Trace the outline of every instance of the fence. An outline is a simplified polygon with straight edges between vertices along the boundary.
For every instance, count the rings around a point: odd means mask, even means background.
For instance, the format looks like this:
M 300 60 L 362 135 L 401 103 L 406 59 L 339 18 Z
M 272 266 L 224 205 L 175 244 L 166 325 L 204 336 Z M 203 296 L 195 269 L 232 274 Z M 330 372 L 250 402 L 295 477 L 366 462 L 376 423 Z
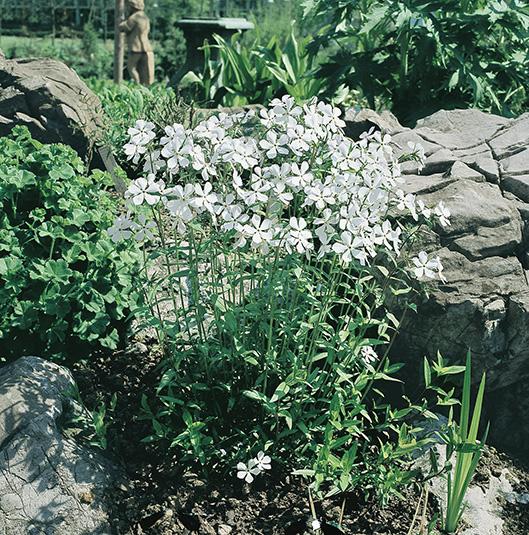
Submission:
M 69 36 L 82 30 L 83 26 L 89 22 L 106 38 L 113 36 L 114 0 L 0 0 L 0 35 L 37 35 Z M 215 15 L 230 16 L 238 16 L 248 14 L 270 0 L 199 0 L 196 4 L 188 3 L 193 8 L 186 12 L 182 1 L 160 0 L 146 0 L 146 10 L 156 25 L 156 19 L 165 17 L 164 10 L 171 9 L 182 9 L 182 16 L 211 16 Z

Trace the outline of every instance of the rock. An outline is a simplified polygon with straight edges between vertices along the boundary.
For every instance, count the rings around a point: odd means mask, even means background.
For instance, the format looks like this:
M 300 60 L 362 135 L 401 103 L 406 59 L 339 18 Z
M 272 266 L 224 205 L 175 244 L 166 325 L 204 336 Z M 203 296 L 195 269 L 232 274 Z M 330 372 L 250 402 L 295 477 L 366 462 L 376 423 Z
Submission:
M 528 147 L 500 161 L 500 164 L 502 172 L 507 175 L 524 175 L 529 174 L 529 147 Z
M 457 160 L 457 156 L 449 149 L 443 148 L 427 157 L 424 166 L 423 170 L 421 172 L 428 175 L 441 172 L 446 172 Z
M 451 212 L 451 225 L 445 228 L 438 226 L 422 235 L 421 248 L 440 257 L 445 267 L 446 283 L 434 284 L 428 298 L 418 303 L 418 312 L 407 316 L 393 350 L 395 360 L 409 362 L 410 374 L 419 373 L 417 364 L 425 355 L 434 358 L 438 350 L 451 362 L 461 362 L 470 348 L 473 355 L 474 380 L 478 381 L 482 372 L 487 370 L 487 393 L 483 419 L 491 418 L 490 442 L 529 460 L 529 421 L 529 335 L 529 113 L 517 119 L 508 119 L 474 110 L 439 111 L 419 121 L 414 129 L 403 128 L 392 133 L 392 142 L 397 156 L 408 151 L 408 142 L 424 144 L 426 164 L 421 171 L 413 162 L 403 164 L 403 189 L 431 206 L 443 201 Z
M 477 182 L 481 182 L 485 181 L 484 175 L 477 171 L 471 168 L 463 162 L 459 160 L 456 160 L 448 172 L 449 177 L 472 180 Z
M 506 500 L 518 500 L 520 495 L 515 492 L 511 483 L 512 476 L 508 468 L 503 468 L 497 476 L 491 474 L 483 485 L 471 483 L 468 488 L 465 498 L 466 505 L 462 515 L 460 529 L 456 532 L 460 535 L 503 535 L 505 523 L 503 505 Z M 445 477 L 435 476 L 430 480 L 429 490 L 440 502 L 442 511 L 446 510 L 447 500 L 447 483 Z M 416 462 L 416 466 L 426 474 L 430 472 L 429 454 L 423 454 Z M 446 461 L 445 447 L 439 444 L 434 445 L 438 460 L 439 466 L 443 466 Z
M 24 357 L 0 369 L 0 533 L 7 535 L 31 534 L 78 535 L 87 533 L 100 535 L 113 533 L 107 515 L 110 495 L 122 478 L 121 473 L 98 452 L 64 437 L 60 431 L 58 421 L 65 413 L 64 393 L 73 387 L 73 379 L 66 369 L 36 357 Z
M 34 137 L 44 143 L 53 143 L 60 142 L 71 146 L 83 157 L 91 155 L 93 143 L 102 124 L 100 115 L 101 105 L 98 98 L 73 71 L 61 62 L 50 59 L 19 59 L 15 60 L 0 60 L 0 135 L 7 135 L 15 125 L 26 125 Z
M 487 180 L 493 183 L 498 184 L 500 180 L 500 173 L 498 164 L 495 160 L 488 156 L 480 154 L 480 155 L 469 157 L 464 160 L 468 165 L 485 176 Z
M 503 178 L 502 183 L 503 188 L 508 191 L 512 193 L 521 200 L 525 202 L 529 202 L 529 174 L 525 175 L 513 176 L 507 176 Z
M 453 249 L 465 254 L 468 258 L 476 260 L 490 256 L 495 256 L 513 254 L 516 248 L 522 242 L 521 228 L 522 222 L 518 211 L 514 205 L 504 198 L 499 187 L 488 183 L 479 183 L 469 180 L 458 180 L 430 194 L 422 194 L 421 199 L 428 205 L 434 206 L 442 200 L 451 212 L 451 226 L 444 228 L 439 228 L 439 234 L 445 238 L 443 242 Z
M 510 124 L 509 119 L 486 113 L 476 109 L 441 110 L 428 117 L 418 121 L 415 129 L 417 133 L 429 141 L 450 149 L 465 149 L 476 146 L 491 138 L 504 127 Z
M 511 155 L 528 146 L 529 146 L 529 113 L 526 113 L 519 118 L 508 128 L 499 132 L 497 135 L 490 140 L 489 144 L 493 152 L 496 159 L 501 159 Z
M 358 139 L 361 134 L 368 131 L 372 128 L 386 133 L 390 133 L 402 130 L 402 127 L 395 116 L 390 112 L 386 110 L 380 113 L 381 114 L 369 109 L 363 109 L 359 110 L 354 108 L 349 108 L 344 115 L 344 120 L 346 124 L 345 129 L 346 134 L 353 139 Z

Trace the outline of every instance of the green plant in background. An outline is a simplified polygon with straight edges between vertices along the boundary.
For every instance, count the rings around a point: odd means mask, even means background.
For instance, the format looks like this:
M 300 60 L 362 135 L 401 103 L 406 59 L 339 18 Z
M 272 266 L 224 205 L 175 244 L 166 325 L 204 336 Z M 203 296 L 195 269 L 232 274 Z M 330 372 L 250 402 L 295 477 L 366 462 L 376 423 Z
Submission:
M 130 320 L 130 310 L 136 306 L 138 297 L 134 285 L 138 263 L 138 252 L 134 244 L 115 245 L 105 231 L 113 217 L 115 202 L 103 189 L 109 184 L 109 176 L 100 172 L 87 176 L 81 160 L 72 149 L 62 145 L 44 145 L 32 139 L 27 129 L 16 127 L 10 136 L 0 139 L 0 357 L 5 360 L 26 354 L 35 354 L 53 358 L 70 359 L 86 358 L 91 350 L 116 347 L 126 334 Z
M 90 24 L 87 24 L 80 38 L 68 38 L 51 40 L 50 38 L 15 38 L 3 37 L 2 41 L 8 42 L 2 48 L 7 58 L 24 58 L 31 57 L 55 59 L 65 63 L 77 73 L 82 78 L 96 77 L 102 79 L 112 78 L 112 67 L 113 63 L 112 46 L 110 42 L 105 43 Z
M 447 445 L 446 450 L 446 458 L 448 463 L 455 454 L 456 458 L 455 468 L 449 465 L 447 476 L 447 502 L 444 523 L 444 530 L 448 533 L 456 533 L 465 505 L 464 501 L 466 493 L 479 461 L 488 433 L 488 425 L 481 439 L 477 439 L 485 388 L 485 372 L 483 373 L 478 390 L 471 419 L 471 355 L 468 351 L 466 362 L 459 424 L 454 423 L 452 411 L 450 413 L 447 433 L 442 435 Z
M 526 2 L 518 0 L 466 0 L 412 0 L 405 2 L 394 2 L 387 0 L 349 0 L 342 2 L 329 2 L 325 0 L 305 0 L 306 8 L 322 26 L 318 39 L 314 41 L 315 49 L 326 48 L 332 58 L 322 68 L 320 74 L 331 88 L 344 84 L 353 89 L 360 89 L 372 108 L 379 103 L 391 107 L 401 121 L 408 123 L 442 108 L 447 109 L 472 106 L 506 115 L 515 115 L 527 110 L 529 96 L 526 91 L 526 81 L 529 76 L 529 58 L 526 44 L 529 36 L 529 8 Z
M 68 403 L 68 408 L 66 420 L 63 426 L 67 429 L 78 429 L 83 437 L 91 445 L 104 450 L 108 448 L 108 440 L 109 428 L 112 423 L 112 414 L 115 410 L 117 403 L 117 394 L 113 394 L 108 405 L 103 401 L 99 402 L 98 407 L 92 410 L 88 409 L 82 399 L 77 384 L 63 394 Z
M 307 45 L 310 38 L 297 38 L 293 27 L 285 43 L 281 43 L 277 37 L 272 37 L 268 43 L 264 44 L 258 38 L 251 45 L 241 39 L 241 34 L 235 34 L 229 42 L 217 35 L 213 35 L 216 45 L 204 44 L 205 66 L 203 72 L 198 74 L 191 72 L 186 74 L 180 82 L 180 88 L 187 91 L 199 104 L 214 107 L 219 105 L 228 106 L 239 106 L 249 104 L 265 104 L 275 97 L 291 95 L 299 102 L 307 101 L 319 94 L 323 83 L 316 77 L 315 61 L 308 53 Z

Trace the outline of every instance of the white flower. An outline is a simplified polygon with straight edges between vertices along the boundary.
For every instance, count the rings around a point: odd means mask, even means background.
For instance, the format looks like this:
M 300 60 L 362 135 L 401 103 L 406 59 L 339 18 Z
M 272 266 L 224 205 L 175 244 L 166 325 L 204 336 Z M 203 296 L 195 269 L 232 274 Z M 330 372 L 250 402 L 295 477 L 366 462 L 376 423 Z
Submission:
M 313 186 L 309 186 L 304 189 L 307 195 L 304 204 L 308 206 L 315 205 L 318 210 L 323 210 L 328 205 L 335 205 L 335 194 L 333 188 L 318 181 Z
M 272 222 L 270 219 L 262 218 L 255 214 L 251 219 L 251 224 L 244 225 L 244 232 L 250 239 L 251 237 L 252 246 L 256 248 L 265 245 L 271 241 L 273 237 Z
M 428 278 L 433 279 L 439 271 L 439 264 L 440 262 L 438 258 L 434 259 L 429 259 L 427 254 L 424 250 L 418 253 L 418 256 L 413 258 L 412 261 L 415 266 L 413 271 L 415 275 L 418 279 L 424 278 Z
M 140 214 L 138 218 L 138 223 L 134 223 L 133 229 L 135 233 L 134 237 L 137 242 L 140 242 L 152 240 L 154 236 L 152 229 L 156 228 L 156 224 L 154 220 L 147 220 L 144 214 Z
M 231 205 L 225 209 L 222 213 L 222 218 L 224 222 L 221 226 L 222 229 L 227 231 L 230 230 L 235 229 L 239 231 L 243 229 L 244 224 L 248 221 L 249 217 L 248 215 L 244 213 L 242 207 L 239 205 Z
M 289 222 L 290 228 L 286 240 L 286 247 L 289 252 L 294 249 L 299 253 L 306 253 L 314 248 L 312 241 L 312 235 L 311 231 L 307 229 L 307 223 L 305 219 L 292 217 Z
M 346 124 L 340 117 L 342 113 L 340 109 L 333 106 L 320 101 L 317 106 L 318 111 L 320 112 L 322 117 L 322 121 L 332 132 L 336 132 L 339 128 L 343 128 Z
M 308 162 L 304 161 L 300 164 L 296 163 L 292 164 L 290 171 L 291 173 L 287 180 L 287 184 L 296 190 L 303 189 L 311 184 L 313 178 L 313 174 L 309 170 L 309 166 Z
M 116 243 L 124 239 L 128 239 L 132 236 L 132 232 L 133 222 L 127 215 L 122 215 L 117 217 L 112 226 L 107 229 L 107 233 L 111 238 L 114 243 Z
M 267 157 L 271 159 L 275 158 L 280 154 L 284 155 L 288 154 L 288 150 L 285 146 L 289 141 L 288 136 L 284 134 L 278 135 L 274 130 L 270 130 L 267 134 L 266 139 L 260 140 L 260 145 L 266 152 Z
M 442 201 L 440 201 L 434 210 L 434 213 L 438 216 L 440 224 L 443 226 L 448 226 L 451 224 L 450 223 L 449 219 L 451 214 L 448 208 L 446 208 L 446 207 Z
M 130 143 L 136 145 L 146 145 L 156 137 L 154 132 L 155 126 L 152 122 L 141 120 L 135 122 L 135 126 L 128 129 L 128 133 L 130 137 Z
M 259 451 L 254 461 L 256 462 L 256 466 L 259 470 L 261 472 L 265 470 L 270 470 L 271 468 L 271 458 L 262 451 Z
M 147 146 L 132 143 L 128 143 L 124 145 L 124 151 L 127 157 L 127 159 L 132 160 L 134 164 L 137 164 L 142 156 L 147 152 Z
M 425 203 L 422 200 L 418 199 L 416 205 L 417 203 L 417 208 L 420 214 L 423 216 L 428 219 L 431 217 L 432 211 L 430 208 L 426 207 Z
M 364 249 L 364 240 L 358 236 L 353 237 L 353 235 L 348 231 L 341 232 L 341 241 L 335 242 L 332 247 L 335 253 L 339 254 L 344 263 L 350 263 L 353 259 L 357 259 L 362 265 L 365 265 L 367 261 L 367 255 Z
M 192 206 L 199 210 L 206 210 L 210 212 L 210 213 L 214 213 L 214 205 L 217 201 L 217 195 L 213 192 L 213 188 L 212 183 L 208 182 L 203 186 L 200 184 L 196 184 L 194 188 L 195 196 L 191 202 Z
M 377 361 L 378 360 L 378 356 L 372 346 L 362 346 L 360 350 L 361 357 L 365 364 L 371 364 Z
M 317 519 L 313 519 L 311 525 L 313 531 L 317 531 L 321 529 L 321 524 L 319 520 Z
M 257 466 L 255 459 L 252 459 L 246 464 L 242 462 L 239 462 L 236 467 L 237 471 L 237 478 L 243 480 L 247 483 L 252 483 L 254 480 L 254 476 L 259 474 L 260 470 Z
M 126 199 L 131 199 L 132 203 L 137 206 L 141 205 L 144 201 L 151 206 L 156 204 L 160 201 L 161 195 L 161 191 L 166 186 L 162 181 L 156 182 L 155 174 L 149 174 L 147 178 L 141 177 L 133 181 L 129 186 L 124 195 Z

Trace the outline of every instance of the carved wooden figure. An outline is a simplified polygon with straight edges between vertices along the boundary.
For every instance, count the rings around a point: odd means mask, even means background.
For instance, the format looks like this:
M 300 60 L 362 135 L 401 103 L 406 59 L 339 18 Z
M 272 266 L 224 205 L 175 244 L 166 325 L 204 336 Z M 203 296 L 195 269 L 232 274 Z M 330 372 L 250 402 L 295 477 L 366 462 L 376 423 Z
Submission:
M 128 53 L 127 65 L 130 76 L 135 81 L 144 85 L 151 85 L 154 81 L 154 56 L 153 49 L 148 37 L 150 29 L 150 21 L 144 11 L 144 0 L 127 0 L 127 5 L 129 14 L 128 18 L 119 25 L 120 30 L 126 33 L 126 37 Z

